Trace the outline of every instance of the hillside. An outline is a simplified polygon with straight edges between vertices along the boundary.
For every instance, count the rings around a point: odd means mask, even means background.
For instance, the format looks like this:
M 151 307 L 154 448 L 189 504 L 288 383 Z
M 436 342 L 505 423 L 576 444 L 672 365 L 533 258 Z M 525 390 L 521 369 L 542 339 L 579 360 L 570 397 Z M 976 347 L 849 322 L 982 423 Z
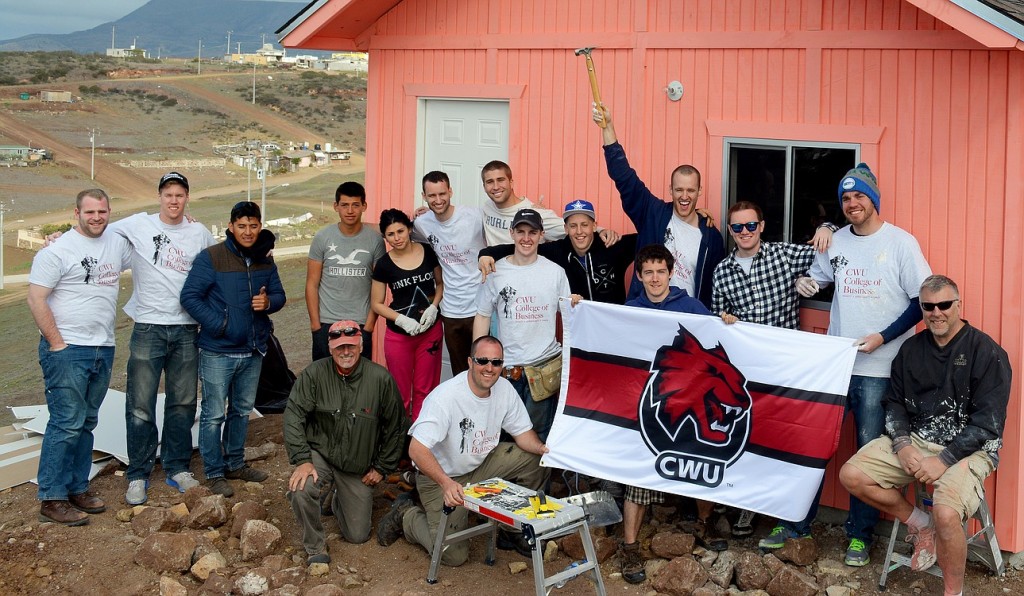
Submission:
M 111 27 L 116 26 L 117 47 L 128 47 L 134 37 L 138 39 L 138 47 L 148 49 L 153 57 L 159 56 L 195 57 L 202 39 L 205 55 L 224 55 L 227 43 L 226 32 L 232 31 L 234 40 L 243 43 L 243 51 L 253 51 L 259 46 L 265 33 L 267 42 L 275 41 L 272 33 L 302 9 L 302 3 L 287 2 L 232 0 L 152 0 L 140 8 L 117 20 L 83 31 L 65 34 L 34 34 L 10 40 L 0 40 L 0 52 L 13 51 L 71 51 L 79 53 L 103 52 L 111 45 Z

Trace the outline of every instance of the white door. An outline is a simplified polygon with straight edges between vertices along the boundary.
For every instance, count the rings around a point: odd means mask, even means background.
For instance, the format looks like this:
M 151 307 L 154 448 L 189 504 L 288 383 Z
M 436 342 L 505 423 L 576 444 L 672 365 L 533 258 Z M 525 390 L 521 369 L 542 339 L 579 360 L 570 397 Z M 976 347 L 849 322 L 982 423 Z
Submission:
M 508 161 L 509 106 L 508 101 L 425 99 L 423 112 L 424 121 L 421 169 L 420 176 L 430 171 L 439 170 L 448 174 L 454 193 L 453 202 L 457 205 L 480 206 L 482 201 L 486 200 L 480 176 L 483 165 L 493 160 Z

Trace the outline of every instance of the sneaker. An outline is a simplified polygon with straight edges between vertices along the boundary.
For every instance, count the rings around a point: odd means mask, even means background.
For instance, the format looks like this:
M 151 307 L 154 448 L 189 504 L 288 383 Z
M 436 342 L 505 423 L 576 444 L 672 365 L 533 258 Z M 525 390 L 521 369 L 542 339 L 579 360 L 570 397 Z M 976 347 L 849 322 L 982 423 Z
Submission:
M 752 535 L 754 531 L 752 524 L 755 516 L 754 512 L 746 510 L 741 510 L 738 520 L 732 527 L 731 532 L 734 537 L 744 537 Z
M 230 485 L 224 477 L 218 477 L 207 480 L 207 485 L 212 493 L 219 494 L 227 498 L 232 497 L 234 492 Z
M 781 548 L 788 539 L 809 538 L 811 533 L 800 534 L 786 526 L 780 524 L 775 526 L 771 531 L 768 536 L 760 540 L 758 544 L 759 548 L 765 550 L 775 550 Z
M 638 584 L 646 581 L 645 565 L 640 550 L 638 542 L 630 544 L 622 544 L 619 550 L 619 554 L 621 569 L 621 575 L 626 582 L 632 584 Z
M 911 568 L 916 571 L 923 571 L 928 569 L 934 565 L 937 560 L 935 540 L 935 530 L 934 526 L 928 526 L 915 531 L 908 528 L 908 534 L 906 538 L 906 542 L 914 544 L 914 549 L 911 561 Z
M 388 547 L 404 534 L 403 525 L 403 519 L 406 512 L 415 505 L 413 500 L 408 493 L 402 493 L 397 497 L 392 505 L 391 510 L 378 522 L 377 535 L 378 543 L 382 546 Z
M 331 561 L 329 554 L 325 553 L 319 553 L 321 554 L 309 555 L 307 558 L 307 565 L 311 565 L 317 563 L 329 564 Z
M 173 488 L 177 489 L 180 493 L 184 493 L 189 489 L 199 486 L 200 484 L 194 477 L 192 473 L 187 471 L 183 471 L 166 478 L 166 483 Z
M 230 479 L 242 480 L 246 482 L 262 482 L 268 478 L 268 474 L 264 472 L 251 467 L 246 464 L 243 467 L 233 471 L 227 471 L 225 474 L 225 478 Z
M 148 499 L 147 490 L 148 492 L 148 480 L 140 479 L 129 481 L 127 490 L 125 494 L 125 500 L 127 504 L 132 506 L 139 505 L 146 503 Z
M 845 559 L 845 564 L 849 566 L 858 567 L 862 567 L 866 565 L 870 562 L 870 556 L 869 552 L 870 548 L 865 542 L 857 538 L 853 538 L 850 543 L 846 552 Z

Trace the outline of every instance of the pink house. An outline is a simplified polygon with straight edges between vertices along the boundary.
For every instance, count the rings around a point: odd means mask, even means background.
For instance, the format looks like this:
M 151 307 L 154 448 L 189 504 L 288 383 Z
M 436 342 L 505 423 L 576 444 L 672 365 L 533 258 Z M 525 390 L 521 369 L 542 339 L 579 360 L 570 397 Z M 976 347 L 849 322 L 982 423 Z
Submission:
M 602 94 L 632 164 L 651 188 L 668 190 L 668 173 L 679 163 L 692 163 L 704 172 L 703 207 L 719 217 L 737 197 L 759 201 L 767 212 L 769 239 L 800 240 L 820 217 L 842 222 L 834 189 L 843 172 L 858 161 L 868 162 L 880 178 L 883 217 L 916 235 L 933 269 L 961 283 L 966 318 L 1004 345 L 1016 371 L 1000 468 L 987 486 L 1003 550 L 1024 551 L 1022 372 L 1024 368 L 1023 280 L 1024 246 L 1024 1 L 1002 0 L 316 0 L 278 31 L 285 47 L 367 51 L 370 55 L 366 181 L 372 212 L 389 206 L 410 210 L 420 204 L 419 179 L 426 170 L 443 169 L 452 176 L 457 204 L 483 201 L 479 166 L 496 157 L 512 165 L 517 192 L 558 210 L 568 200 L 583 197 L 595 202 L 601 225 L 632 232 L 604 167 L 599 131 L 590 119 L 591 92 L 583 60 L 572 51 L 591 45 Z M 802 316 L 807 330 L 827 327 L 827 305 L 809 303 Z M 823 503 L 845 508 L 846 497 L 831 466 Z M 842 463 L 853 452 L 853 440 L 848 428 L 836 459 Z

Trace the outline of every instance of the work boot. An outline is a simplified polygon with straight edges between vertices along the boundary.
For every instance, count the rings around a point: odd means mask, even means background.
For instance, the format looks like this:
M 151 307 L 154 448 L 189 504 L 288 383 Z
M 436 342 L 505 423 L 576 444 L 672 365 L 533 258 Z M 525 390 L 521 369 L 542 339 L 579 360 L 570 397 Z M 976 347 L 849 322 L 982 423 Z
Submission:
M 268 474 L 264 472 L 251 467 L 247 463 L 242 467 L 233 471 L 227 471 L 224 478 L 242 480 L 246 482 L 262 482 L 268 478 Z
M 68 501 L 72 507 L 88 514 L 96 514 L 104 512 L 106 509 L 104 501 L 87 490 L 86 492 L 76 495 L 69 495 Z
M 207 485 L 212 493 L 219 494 L 227 498 L 234 496 L 234 492 L 230 485 L 224 477 L 218 477 L 207 480 Z
M 382 518 L 378 524 L 377 533 L 378 543 L 382 546 L 388 547 L 404 534 L 403 518 L 406 512 L 415 505 L 415 504 L 409 493 L 401 493 L 395 500 L 390 511 Z
M 714 525 L 710 519 L 704 520 L 698 519 L 694 526 L 694 534 L 697 545 L 702 547 L 710 551 L 720 552 L 728 549 L 728 540 L 719 535 Z
M 62 524 L 68 526 L 79 526 L 89 523 L 88 514 L 73 507 L 68 500 L 46 500 L 41 503 L 39 517 L 40 522 L 50 522 Z
M 528 558 L 532 558 L 533 552 L 533 548 L 527 538 L 520 532 L 508 531 L 503 529 L 498 531 L 496 545 L 500 550 L 514 550 L 521 555 Z
M 631 544 L 623 543 L 620 547 L 619 554 L 621 569 L 621 575 L 626 582 L 632 584 L 638 584 L 646 581 L 645 565 L 640 550 L 639 542 L 635 542 Z

